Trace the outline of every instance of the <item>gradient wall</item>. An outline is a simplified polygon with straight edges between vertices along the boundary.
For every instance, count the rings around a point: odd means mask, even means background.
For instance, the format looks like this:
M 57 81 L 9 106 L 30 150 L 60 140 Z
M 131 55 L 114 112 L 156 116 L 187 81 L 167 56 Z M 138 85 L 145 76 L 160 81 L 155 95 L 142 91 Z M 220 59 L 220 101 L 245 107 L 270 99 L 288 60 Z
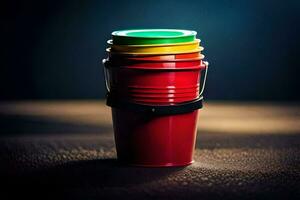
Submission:
M 244 1 L 236 0 L 202 1 L 198 0 L 188 1 L 179 0 L 171 1 L 164 0 L 154 1 L 124 1 L 109 0 L 105 1 L 28 1 L 21 2 L 8 1 L 1 8 L 2 49 L 1 56 L 2 64 L 0 76 L 1 91 L 0 100 L 23 99 L 70 99 L 103 98 L 105 94 L 102 70 L 99 63 L 105 56 L 106 41 L 113 30 L 136 28 L 175 28 L 196 30 L 205 48 L 204 54 L 210 63 L 206 93 L 206 99 L 227 100 L 300 100 L 298 74 L 299 60 L 299 33 L 300 5 L 299 1 L 268 1 L 260 0 Z

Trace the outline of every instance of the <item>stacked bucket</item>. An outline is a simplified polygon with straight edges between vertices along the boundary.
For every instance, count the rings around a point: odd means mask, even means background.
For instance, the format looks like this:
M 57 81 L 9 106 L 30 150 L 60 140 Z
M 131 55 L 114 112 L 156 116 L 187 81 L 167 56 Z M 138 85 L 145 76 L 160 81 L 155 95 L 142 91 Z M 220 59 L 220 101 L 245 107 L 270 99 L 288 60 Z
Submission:
M 200 40 L 196 38 L 196 31 L 169 29 L 138 29 L 131 30 L 116 31 L 112 33 L 112 39 L 108 41 L 108 58 L 103 60 L 104 66 L 105 81 L 107 90 L 107 103 L 112 109 L 113 123 L 118 160 L 127 164 L 138 166 L 158 167 L 169 166 L 184 166 L 193 163 L 193 153 L 195 146 L 197 126 L 198 111 L 202 106 L 202 94 L 207 72 L 208 63 L 201 60 L 205 57 L 200 52 L 204 49 L 200 45 Z M 202 70 L 204 73 L 203 84 L 200 84 Z

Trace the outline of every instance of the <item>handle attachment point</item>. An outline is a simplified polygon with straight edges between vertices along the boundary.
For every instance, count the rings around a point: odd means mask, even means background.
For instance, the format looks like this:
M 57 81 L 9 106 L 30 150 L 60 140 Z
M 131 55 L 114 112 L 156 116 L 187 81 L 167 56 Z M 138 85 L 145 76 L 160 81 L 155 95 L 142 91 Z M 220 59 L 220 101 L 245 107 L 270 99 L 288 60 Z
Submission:
M 108 72 L 107 69 L 108 71 L 107 67 L 107 63 L 108 59 L 102 59 L 102 64 L 104 65 L 103 69 L 104 71 L 105 85 L 107 92 L 110 92 L 110 87 L 108 78 L 109 78 Z

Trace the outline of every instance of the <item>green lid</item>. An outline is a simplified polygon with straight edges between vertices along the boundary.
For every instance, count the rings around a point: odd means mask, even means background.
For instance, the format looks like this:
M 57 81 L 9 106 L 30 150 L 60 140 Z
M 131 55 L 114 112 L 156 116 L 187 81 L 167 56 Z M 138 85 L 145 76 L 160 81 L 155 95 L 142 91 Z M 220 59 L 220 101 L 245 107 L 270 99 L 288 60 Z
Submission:
M 168 29 L 135 29 L 133 30 L 126 30 L 116 31 L 112 32 L 113 44 L 118 45 L 138 45 L 159 44 L 170 44 L 174 43 L 191 42 L 195 40 L 197 32 L 188 30 Z

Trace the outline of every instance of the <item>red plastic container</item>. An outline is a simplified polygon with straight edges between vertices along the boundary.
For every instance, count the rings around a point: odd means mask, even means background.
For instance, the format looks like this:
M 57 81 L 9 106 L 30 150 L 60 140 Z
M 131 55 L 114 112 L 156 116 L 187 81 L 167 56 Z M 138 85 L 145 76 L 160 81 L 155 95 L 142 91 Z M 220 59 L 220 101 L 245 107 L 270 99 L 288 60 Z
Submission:
M 171 94 L 167 93 L 166 94 L 162 93 L 141 93 L 143 94 L 139 93 L 130 93 L 130 96 L 135 97 L 139 97 L 156 98 L 168 98 L 185 97 L 191 97 L 198 96 L 199 94 L 199 92 L 197 90 L 193 92 L 179 93 L 169 93 Z
M 116 94 L 115 96 L 118 98 L 133 102 L 147 104 L 152 104 L 165 105 L 169 103 L 173 104 L 195 100 L 199 97 L 199 85 L 201 70 L 205 68 L 205 65 L 199 59 L 198 61 L 178 62 L 164 62 L 150 63 L 144 62 L 123 66 L 119 66 L 112 62 L 107 63 L 108 69 L 109 83 L 112 92 Z M 170 90 L 171 87 L 174 90 Z
M 182 87 L 176 87 L 176 88 L 173 86 L 161 88 L 157 88 L 139 87 L 128 87 L 129 92 L 131 93 L 135 93 L 144 94 L 144 93 L 149 94 L 153 94 L 151 93 L 157 94 L 155 93 L 164 94 L 171 94 L 178 93 L 176 94 L 183 93 L 189 93 L 197 91 L 199 91 L 199 83 L 198 85 L 191 87 L 186 88 Z
M 163 115 L 161 116 L 145 114 L 141 112 L 137 112 L 124 109 L 112 108 L 112 113 L 118 160 L 125 162 L 125 163 L 137 166 L 155 167 L 178 166 L 183 166 L 191 164 L 193 161 L 193 153 L 195 146 L 198 114 L 198 110 L 182 114 L 172 115 Z
M 115 93 L 117 97 L 128 101 L 146 104 L 155 104 L 164 105 L 170 103 L 176 103 L 185 102 L 197 99 L 199 96 L 199 90 L 195 90 L 194 92 L 184 93 L 170 93 L 172 94 L 164 93 L 125 93 L 121 91 L 116 91 Z
M 171 107 L 170 113 L 159 114 L 155 113 L 155 108 L 151 109 L 153 113 L 142 110 L 131 109 L 126 103 L 120 106 L 115 106 L 111 105 L 115 139 L 116 146 L 117 150 L 118 160 L 127 164 L 136 166 L 153 167 L 184 166 L 191 164 L 193 161 L 193 154 L 195 146 L 199 106 L 191 110 L 177 113 L 173 113 L 176 106 L 195 101 L 200 99 L 199 94 L 201 70 L 207 68 L 200 60 L 196 61 L 192 60 L 187 62 L 167 62 L 147 63 L 143 62 L 135 64 L 121 65 L 111 65 L 111 63 L 106 63 L 107 72 L 106 76 L 111 95 L 115 99 L 139 106 Z
M 150 89 L 151 93 L 157 93 L 158 90 L 162 91 L 164 90 L 173 89 L 173 92 L 177 90 L 181 90 L 181 93 L 188 92 L 194 92 L 199 86 L 200 74 L 201 70 L 205 68 L 205 66 L 197 66 L 188 68 L 164 69 L 156 70 L 151 69 L 147 70 L 142 70 L 137 68 L 133 69 L 125 67 L 113 67 L 109 68 L 109 83 L 111 88 L 115 88 L 126 93 L 130 94 L 130 89 L 135 89 L 135 92 L 144 91 L 140 94 L 148 93 L 145 91 Z
M 158 89 L 165 88 L 169 86 L 173 86 L 175 88 L 179 87 L 180 88 L 195 88 L 195 86 L 198 86 L 198 81 L 200 77 L 200 72 L 199 74 L 200 69 L 199 68 L 195 70 L 191 70 L 171 71 L 172 70 L 156 72 L 152 71 L 133 70 L 127 69 L 118 69 L 110 70 L 111 86 L 121 89 L 131 87 L 141 88 Z
M 197 98 L 189 97 L 179 97 L 177 98 L 166 98 L 154 99 L 144 98 L 132 99 L 134 100 L 128 99 L 128 100 L 135 103 L 138 103 L 146 105 L 154 105 L 152 104 L 159 105 L 176 105 L 178 103 L 186 102 L 191 101 Z
M 164 55 L 157 55 L 139 56 L 124 56 L 117 54 L 109 54 L 110 61 L 111 60 L 118 60 L 122 62 L 137 61 L 151 62 L 174 61 L 179 61 L 196 60 L 200 60 L 204 58 L 204 55 L 203 55 L 199 52 L 195 53 L 178 54 Z
M 203 66 L 203 65 L 202 61 L 197 59 L 198 60 L 182 60 L 178 61 L 174 60 L 168 61 L 163 61 L 157 62 L 159 61 L 153 62 L 136 61 L 134 62 L 125 62 L 121 60 L 110 60 L 108 61 L 109 65 L 114 66 L 119 66 L 123 68 L 134 69 L 150 69 L 155 70 L 155 69 L 159 70 L 166 69 L 194 69 L 194 68 L 199 66 Z

